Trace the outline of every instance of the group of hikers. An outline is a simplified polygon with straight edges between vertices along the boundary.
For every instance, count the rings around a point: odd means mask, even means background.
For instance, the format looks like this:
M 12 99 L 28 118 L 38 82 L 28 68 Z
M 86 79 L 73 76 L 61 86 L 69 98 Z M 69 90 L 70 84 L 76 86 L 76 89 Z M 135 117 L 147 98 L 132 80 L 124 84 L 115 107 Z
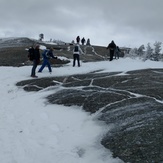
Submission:
M 110 51 L 110 61 L 114 60 L 113 59 L 113 56 L 115 56 L 115 59 L 119 59 L 119 56 L 120 52 L 121 52 L 119 47 L 115 44 L 113 40 L 112 39 L 111 44 L 110 42 L 106 49 L 109 49 Z
M 36 78 L 39 76 L 36 76 L 36 69 L 40 62 L 40 47 L 37 43 L 34 48 L 33 46 L 29 48 L 28 53 L 29 61 L 30 59 L 33 63 L 33 64 L 31 72 L 31 77 Z M 38 73 L 41 73 L 45 67 L 46 66 L 47 66 L 50 73 L 52 72 L 52 69 L 50 63 L 50 58 L 57 59 L 56 55 L 55 57 L 54 54 L 54 50 L 51 46 L 51 48 L 47 48 L 42 52 L 42 56 L 43 60 L 42 64 L 38 71 Z M 80 67 L 80 54 L 84 54 L 80 46 L 80 40 L 78 36 L 76 39 L 76 43 L 73 48 L 73 68 L 75 65 L 77 60 L 78 67 Z M 114 56 L 119 59 L 119 54 L 120 50 L 118 46 L 117 47 L 113 40 L 109 44 L 106 49 L 109 49 L 110 53 L 110 61 L 112 61 Z
M 33 66 L 31 72 L 31 77 L 37 78 L 39 76 L 36 76 L 36 69 L 40 62 L 40 46 L 37 44 L 35 47 L 35 49 L 33 46 L 29 48 L 28 52 L 28 56 L 29 60 L 33 61 Z M 51 46 L 51 48 L 48 48 L 43 51 L 42 55 L 43 61 L 41 66 L 38 71 L 38 73 L 41 73 L 45 67 L 46 66 L 48 67 L 50 74 L 52 71 L 52 70 L 49 60 L 50 58 L 57 59 L 57 58 L 58 57 L 54 56 L 53 51 L 54 50 Z
M 115 56 L 115 59 L 119 59 L 119 55 L 121 51 L 120 50 L 119 46 L 116 45 L 112 39 L 111 44 L 110 42 L 106 49 L 109 49 L 110 51 L 110 61 L 114 60 L 113 59 L 113 56 Z M 80 36 L 77 36 L 76 39 L 77 44 L 79 45 L 80 43 Z M 84 36 L 81 40 L 82 45 L 84 45 L 85 41 L 85 40 Z M 86 46 L 87 45 L 91 46 L 90 45 L 90 38 L 89 40 L 88 38 Z M 79 62 L 79 58 L 78 60 L 79 57 L 75 57 L 74 61 L 76 58 L 78 61 L 78 66 L 80 66 Z M 74 55 L 76 56 L 76 54 Z
M 80 36 L 78 36 L 76 37 L 76 41 L 79 45 L 81 40 L 81 44 L 84 45 L 85 45 L 85 41 L 86 42 L 87 47 L 88 46 L 92 45 L 90 43 L 90 39 L 88 37 L 87 42 L 86 41 L 84 37 L 81 39 L 80 40 Z

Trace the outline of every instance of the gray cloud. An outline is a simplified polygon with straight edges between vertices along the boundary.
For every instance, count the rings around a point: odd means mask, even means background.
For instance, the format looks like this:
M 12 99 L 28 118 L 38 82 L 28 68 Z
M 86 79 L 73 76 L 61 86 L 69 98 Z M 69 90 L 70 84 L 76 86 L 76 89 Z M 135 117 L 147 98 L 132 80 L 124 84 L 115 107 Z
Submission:
M 49 40 L 50 38 L 63 40 L 64 41 L 69 42 L 76 38 L 77 34 L 81 37 L 90 38 L 92 44 L 108 46 L 107 45 L 112 39 L 120 46 L 129 46 L 133 47 L 148 43 L 149 42 L 162 41 L 163 35 L 163 17 L 163 13 L 162 9 L 163 5 L 163 0 L 138 0 L 134 1 L 130 0 L 61 0 L 48 0 L 44 1 L 36 0 L 0 0 L 0 14 L 1 16 L 0 37 L 27 36 L 27 37 L 38 38 L 40 33 L 44 33 L 45 40 Z

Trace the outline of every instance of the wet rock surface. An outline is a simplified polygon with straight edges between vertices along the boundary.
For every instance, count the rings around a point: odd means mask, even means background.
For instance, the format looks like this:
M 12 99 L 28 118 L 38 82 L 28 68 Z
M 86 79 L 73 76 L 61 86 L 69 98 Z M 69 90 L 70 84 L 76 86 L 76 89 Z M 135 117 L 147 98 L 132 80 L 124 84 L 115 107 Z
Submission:
M 104 146 L 112 151 L 114 157 L 118 157 L 125 162 L 138 163 L 157 163 L 163 163 L 163 69 L 147 69 L 145 70 L 131 71 L 124 74 L 120 72 L 108 73 L 93 72 L 88 74 L 59 77 L 36 79 L 18 82 L 17 86 L 23 87 L 27 91 L 38 91 L 47 89 L 54 90 L 54 93 L 47 97 L 47 102 L 54 104 L 59 104 L 67 106 L 77 105 L 81 107 L 86 111 L 94 115 L 97 120 L 104 122 L 108 126 L 107 133 L 103 138 L 101 142 Z

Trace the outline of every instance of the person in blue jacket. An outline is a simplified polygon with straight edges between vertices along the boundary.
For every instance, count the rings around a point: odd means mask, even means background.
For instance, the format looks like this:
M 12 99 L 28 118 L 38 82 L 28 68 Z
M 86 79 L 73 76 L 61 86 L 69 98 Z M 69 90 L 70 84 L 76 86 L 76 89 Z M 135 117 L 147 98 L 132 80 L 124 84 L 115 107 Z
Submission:
M 57 59 L 56 55 L 55 57 L 53 53 L 53 48 L 49 48 L 51 49 L 45 49 L 42 54 L 43 60 L 42 66 L 40 68 L 38 72 L 42 72 L 46 65 L 48 67 L 50 74 L 52 71 L 51 66 L 49 60 L 51 59 L 49 58 Z

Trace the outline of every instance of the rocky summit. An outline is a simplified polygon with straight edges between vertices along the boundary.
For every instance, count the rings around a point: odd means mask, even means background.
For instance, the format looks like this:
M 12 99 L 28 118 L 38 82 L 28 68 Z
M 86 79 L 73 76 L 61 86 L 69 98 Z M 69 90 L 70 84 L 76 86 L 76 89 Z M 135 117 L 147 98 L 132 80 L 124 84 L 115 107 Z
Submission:
M 56 89 L 57 91 L 46 98 L 49 103 L 69 106 L 76 105 L 93 115 L 97 121 L 103 122 L 106 126 L 106 132 L 101 141 L 102 145 L 112 151 L 114 158 L 118 157 L 126 163 L 163 163 L 163 89 L 163 69 L 144 69 L 146 70 L 128 71 L 125 75 L 120 72 L 116 72 L 104 73 L 99 71 L 86 74 L 57 77 L 41 78 L 23 81 L 18 82 L 16 85 L 27 91 L 38 91 L 49 88 L 50 89 Z M 94 61 L 106 59 L 105 47 L 83 47 L 88 55 L 84 56 L 82 59 L 86 61 Z M 69 59 L 71 51 L 71 46 L 67 45 L 58 46 L 60 55 L 66 56 Z M 20 61 L 16 63 L 20 66 Z M 0 59 L 1 64 L 2 66 L 2 61 Z

